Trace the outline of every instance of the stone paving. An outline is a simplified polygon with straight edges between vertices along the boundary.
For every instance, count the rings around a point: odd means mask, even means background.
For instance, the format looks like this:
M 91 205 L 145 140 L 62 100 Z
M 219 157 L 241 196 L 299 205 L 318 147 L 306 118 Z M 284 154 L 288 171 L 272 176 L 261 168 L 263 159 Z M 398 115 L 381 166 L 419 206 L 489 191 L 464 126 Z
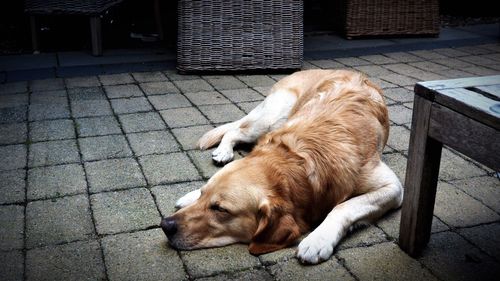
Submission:
M 159 226 L 160 218 L 173 212 L 174 201 L 184 193 L 199 187 L 218 169 L 212 164 L 209 151 L 196 151 L 195 142 L 204 132 L 217 125 L 240 118 L 264 99 L 270 86 L 285 75 L 180 75 L 172 71 L 147 73 L 129 73 L 0 84 L 0 280 L 338 280 L 496 280 L 500 274 L 500 184 L 493 171 L 449 149 L 444 149 L 431 240 L 421 257 L 413 260 L 397 247 L 400 211 L 391 212 L 373 225 L 352 233 L 337 246 L 335 253 L 328 261 L 316 266 L 302 266 L 294 257 L 294 248 L 259 256 L 250 256 L 245 245 L 233 245 L 221 248 L 193 251 L 176 251 L 170 248 Z M 403 181 L 405 173 L 412 109 L 414 83 L 418 81 L 496 74 L 500 74 L 500 43 L 467 47 L 390 53 L 330 60 L 306 60 L 303 68 L 348 68 L 364 72 L 385 90 L 391 121 L 391 134 L 383 158 Z M 242 150 L 236 157 L 245 157 Z

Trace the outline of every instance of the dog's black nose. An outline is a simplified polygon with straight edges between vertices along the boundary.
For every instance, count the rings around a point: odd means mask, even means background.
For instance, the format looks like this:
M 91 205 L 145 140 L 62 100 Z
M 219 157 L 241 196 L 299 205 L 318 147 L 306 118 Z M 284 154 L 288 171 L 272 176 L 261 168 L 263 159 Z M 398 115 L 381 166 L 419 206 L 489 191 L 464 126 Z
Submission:
M 171 236 L 175 234 L 177 231 L 177 224 L 174 218 L 170 217 L 168 217 L 162 219 L 161 224 L 160 224 L 164 232 L 167 236 Z

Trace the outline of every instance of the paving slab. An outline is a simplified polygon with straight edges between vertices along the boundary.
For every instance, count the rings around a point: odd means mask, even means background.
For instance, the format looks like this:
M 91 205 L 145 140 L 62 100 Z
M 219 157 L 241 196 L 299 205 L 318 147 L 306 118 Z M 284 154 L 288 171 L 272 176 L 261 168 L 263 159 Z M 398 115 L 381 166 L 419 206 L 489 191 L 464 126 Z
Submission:
M 145 112 L 150 111 L 153 109 L 151 105 L 148 100 L 144 97 L 138 97 L 134 98 L 127 98 L 113 99 L 110 101 L 113 109 L 116 114 L 123 114 L 130 113 Z
M 376 77 L 369 77 L 370 80 L 384 90 L 389 88 L 398 87 L 398 86 L 392 83 L 388 82 Z
M 144 96 L 143 92 L 141 90 L 137 85 L 131 84 L 127 84 L 125 85 L 117 85 L 105 86 L 104 88 L 107 95 L 109 99 L 120 98 L 140 97 Z
M 123 135 L 111 135 L 107 136 L 103 136 L 83 138 L 78 139 L 82 155 L 82 160 L 87 161 L 116 158 L 123 157 L 132 156 L 132 152 L 128 145 L 127 141 Z
M 180 80 L 174 81 L 174 84 L 184 93 L 191 93 L 205 91 L 212 91 L 213 87 L 208 83 L 204 80 L 200 79 L 195 79 L 191 80 Z
M 398 88 L 392 88 L 384 90 L 384 96 L 396 102 L 413 102 L 414 98 L 414 92 L 405 88 L 401 87 L 396 87 Z
M 497 280 L 500 275 L 500 268 L 497 263 L 480 251 L 457 234 L 452 232 L 444 232 L 431 235 L 430 242 L 424 250 L 422 256 L 419 260 L 421 262 L 441 280 Z
M 168 71 L 164 71 L 164 73 L 169 79 L 173 81 L 180 80 L 189 80 L 200 79 L 202 78 L 198 75 L 186 74 L 181 74 L 176 70 L 166 70 Z
M 498 75 L 500 72 L 500 70 L 496 69 L 489 68 L 489 67 L 474 66 L 472 67 L 466 67 L 461 69 L 466 72 L 473 74 L 469 76 L 481 76 L 494 75 Z M 492 68 L 495 65 L 491 65 Z
M 182 149 L 187 150 L 198 149 L 197 144 L 198 140 L 207 132 L 214 128 L 213 126 L 209 125 L 203 125 L 199 126 L 195 126 L 182 128 L 178 128 L 172 129 L 172 132 L 182 147 Z
M 261 103 L 263 102 L 261 101 L 254 101 L 252 102 L 246 102 L 238 103 L 237 105 L 247 114 L 249 113 Z
M 111 234 L 143 229 L 150 227 L 159 225 L 160 221 L 160 216 L 150 193 L 146 188 L 135 188 L 129 190 L 109 192 L 100 193 L 91 195 L 90 198 L 94 216 L 96 228 L 99 234 Z
M 0 280 L 19 281 L 25 280 L 23 279 L 24 272 L 24 257 L 23 252 L 19 250 L 5 252 L 4 251 L 0 252 L 0 264 L 3 264 L 0 268 Z
M 27 81 L 19 81 L 21 82 L 16 82 L 0 84 L 0 95 L 9 94 L 22 93 L 27 92 L 28 88 L 28 84 Z
M 270 86 L 275 85 L 276 81 L 266 75 L 239 75 L 236 77 L 247 85 L 251 87 L 259 87 Z
M 187 107 L 191 106 L 191 104 L 183 95 L 179 94 L 168 94 L 166 95 L 160 95 L 148 96 L 149 100 L 153 106 L 156 110 L 161 110 L 173 108 Z
M 69 89 L 68 92 L 68 97 L 69 97 L 71 101 L 93 100 L 103 100 L 107 99 L 101 87 L 90 87 L 88 88 L 79 88 Z
M 79 137 L 85 137 L 106 135 L 115 134 L 120 134 L 121 132 L 120 126 L 118 122 L 114 116 L 104 116 L 102 117 L 78 118 L 75 121 L 77 132 Z
M 140 162 L 147 180 L 150 185 L 154 185 L 200 179 L 198 172 L 187 156 L 182 153 L 173 153 L 167 154 L 141 156 L 139 159 Z
M 34 143 L 30 145 L 29 155 L 28 162 L 28 166 L 31 167 L 51 165 L 72 163 L 79 162 L 80 158 L 75 140 L 60 140 L 58 141 L 53 141 Z
M 394 243 L 389 242 L 387 243 L 377 244 L 369 247 L 348 249 L 341 251 L 337 254 L 346 267 L 360 280 L 438 280 L 425 268 L 417 261 L 408 256 Z
M 19 107 L 0 108 L 0 123 L 11 123 L 22 122 L 27 120 L 27 106 L 17 106 Z
M 104 116 L 113 114 L 109 102 L 106 100 L 79 100 L 71 102 L 72 115 L 74 118 L 87 117 Z
M 61 198 L 39 201 L 33 201 L 28 203 L 26 209 L 26 244 L 27 248 L 39 247 L 40 246 L 51 245 L 79 240 L 84 240 L 94 236 L 94 229 L 91 218 L 88 199 L 86 195 L 77 195 L 75 196 L 69 196 Z
M 191 126 L 198 125 L 204 125 L 209 123 L 207 119 L 195 108 L 178 108 L 176 109 L 171 109 L 160 111 L 160 113 L 163 119 L 167 124 L 171 128 Z
M 449 70 L 449 68 L 448 67 L 443 65 L 437 64 L 431 61 L 423 61 L 419 62 L 410 63 L 408 64 L 412 66 L 427 71 L 431 71 L 437 73 L 445 72 Z
M 164 73 L 157 71 L 159 72 L 140 72 L 132 73 L 132 75 L 136 81 L 141 82 L 148 82 L 165 81 L 169 79 L 163 74 Z
M 233 76 L 209 76 L 204 78 L 216 89 L 220 91 L 225 90 L 232 89 L 236 89 L 246 87 L 246 85 L 242 82 Z
M 388 240 L 384 232 L 380 229 L 372 225 L 373 226 L 362 227 L 351 232 L 346 234 L 346 235 L 336 247 L 339 250 L 356 247 L 361 247 L 383 242 L 385 242 Z
M 165 234 L 158 228 L 144 231 L 107 236 L 102 241 L 103 249 L 109 280 L 114 281 L 139 280 L 150 281 L 165 280 L 187 280 L 188 276 L 184 270 L 182 262 L 176 252 L 167 245 Z
M 302 265 L 295 259 L 291 259 L 287 261 L 281 262 L 269 267 L 269 271 L 274 275 L 276 280 L 347 280 L 355 280 L 344 267 L 342 267 L 334 257 L 329 260 L 317 265 Z
M 150 82 L 148 83 L 141 83 L 140 86 L 147 96 L 148 95 L 172 94 L 180 93 L 179 89 L 171 82 Z
M 129 133 L 140 132 L 155 130 L 164 130 L 166 127 L 160 116 L 157 112 L 148 112 L 146 113 L 139 113 L 119 115 L 118 118 L 120 122 L 125 133 Z
M 325 59 L 326 60 L 313 60 L 309 61 L 310 63 L 323 69 L 338 69 L 343 68 L 346 66 L 338 61 Z
M 26 141 L 27 139 L 27 124 L 25 123 L 12 123 L 8 124 L 0 124 L 0 145 L 5 144 L 11 144 L 22 143 Z
M 12 145 L 0 146 L 0 159 L 3 159 L 0 162 L 0 170 L 12 170 L 20 168 L 24 168 L 26 165 L 26 158 L 27 152 L 26 145 Z
M 89 192 L 94 193 L 112 190 L 123 189 L 147 185 L 139 166 L 135 159 L 131 158 L 124 158 L 122 159 L 115 159 L 92 162 L 86 162 L 85 167 L 89 184 Z
M 272 87 L 273 86 L 256 86 L 258 87 L 253 87 L 251 88 L 258 92 L 264 96 L 266 96 L 266 97 L 270 94 Z
M 468 240 L 485 252 L 496 259 L 497 261 L 500 260 L 500 236 L 497 234 L 500 233 L 500 223 L 494 223 L 493 224 L 483 225 L 475 227 L 469 228 L 464 228 L 457 231 Z
M 119 74 L 115 74 L 99 75 L 99 79 L 102 85 L 113 85 L 126 84 L 133 83 L 134 81 L 132 77 L 129 73 L 121 73 Z
M 0 208 L 0 229 L 3 229 L 0 232 L 0 251 L 7 251 L 17 249 L 22 249 L 24 246 L 24 206 L 14 205 L 2 205 Z
M 259 255 L 259 259 L 264 266 L 267 266 L 276 264 L 280 262 L 286 262 L 294 258 L 295 258 L 296 254 L 297 246 L 296 245 L 276 251 L 270 253 Z
M 389 138 L 387 142 L 387 145 L 399 151 L 407 151 L 409 146 L 410 131 L 404 127 L 400 126 L 391 126 L 390 129 Z
M 486 175 L 486 171 L 478 167 L 474 164 L 464 159 L 456 154 L 452 152 L 448 149 L 443 149 L 441 158 L 440 167 L 439 177 L 444 180 L 451 180 L 468 178 L 476 176 L 481 176 Z
M 133 150 L 136 156 L 140 156 L 152 154 L 159 154 L 173 152 L 180 150 L 178 145 L 175 139 L 169 132 L 165 131 L 150 131 L 150 132 L 127 134 L 127 137 Z
M 54 166 L 33 168 L 28 170 L 27 199 L 32 200 L 43 199 L 68 195 L 81 194 L 87 192 L 87 184 L 85 180 L 85 174 L 83 168 L 80 164 L 70 164 L 66 165 L 60 165 Z
M 238 271 L 249 269 L 260 266 L 259 259 L 248 252 L 248 245 L 236 244 L 224 247 L 190 251 L 182 251 L 181 255 L 187 270 L 190 276 L 196 278 L 229 272 Z
M 439 182 L 436 195 L 436 200 L 434 210 L 434 214 L 447 224 L 456 227 L 465 227 L 485 223 L 492 222 L 500 219 L 500 215 L 496 213 L 459 189 L 447 183 Z
M 251 269 L 244 271 L 240 272 L 220 274 L 212 277 L 208 277 L 196 279 L 196 280 L 211 281 L 219 280 L 226 281 L 240 281 L 255 280 L 270 281 L 275 279 L 264 269 L 257 270 L 255 269 Z
M 32 92 L 30 98 L 30 104 L 39 103 L 45 104 L 50 103 L 58 103 L 67 104 L 68 96 L 67 91 L 64 89 L 60 90 L 43 91 L 39 92 Z
M 412 78 L 404 75 L 393 73 L 395 74 L 391 74 L 385 75 L 380 77 L 381 79 L 393 84 L 401 86 L 408 86 L 415 85 L 418 81 L 419 83 L 418 79 Z
M 239 108 L 232 104 L 220 104 L 222 105 L 199 106 L 200 111 L 202 111 L 212 122 L 216 123 L 220 123 L 231 122 L 239 119 L 245 116 L 245 113 L 239 109 Z
M 263 96 L 258 92 L 250 88 L 245 88 L 243 89 L 238 89 L 221 91 L 222 94 L 228 98 L 233 102 L 237 103 L 239 102 L 256 101 L 260 101 L 264 99 L 264 96 Z
M 400 224 L 401 218 L 401 209 L 397 209 L 399 210 L 394 210 L 389 212 L 376 222 L 376 225 L 380 228 L 387 234 L 389 238 L 395 240 L 399 239 Z M 444 231 L 449 230 L 449 227 L 445 224 L 438 218 L 434 215 L 431 227 L 431 233 L 441 232 Z
M 370 55 L 360 56 L 359 58 L 370 62 L 374 64 L 387 64 L 394 63 L 397 61 L 392 58 L 379 54 L 375 54 L 377 55 Z
M 1 171 L 0 174 L 1 181 L 0 182 L 0 194 L 3 194 L 0 197 L 0 204 L 4 204 L 17 203 L 24 202 L 25 198 L 25 185 L 26 187 L 25 178 L 26 173 L 25 170 L 13 170 L 9 171 Z
M 27 280 L 45 280 L 49 281 L 56 280 L 104 280 L 106 277 L 104 265 L 99 244 L 96 240 L 77 242 L 61 245 L 51 246 L 33 249 L 27 251 L 26 260 L 26 274 Z
M 0 108 L 4 108 L 29 105 L 28 104 L 28 95 L 26 94 L 14 94 L 10 95 L 0 95 Z
M 206 105 L 221 104 L 230 103 L 230 101 L 218 92 L 216 91 L 201 91 L 203 92 L 187 93 L 185 95 L 193 104 L 198 105 Z
M 474 198 L 478 200 L 498 213 L 500 213 L 500 200 L 497 199 L 500 198 L 500 179 L 490 176 L 485 176 L 483 177 L 477 177 L 460 180 L 455 181 L 451 182 L 453 186 L 457 187 Z
M 393 59 L 398 62 L 404 63 L 420 61 L 424 60 L 422 58 L 407 52 L 391 52 L 383 54 L 383 55 Z
M 195 181 L 193 182 L 183 183 L 167 185 L 161 185 L 151 188 L 151 192 L 152 192 L 156 200 L 157 204 L 162 216 L 165 217 L 170 215 L 176 211 L 175 206 L 175 202 L 181 197 L 187 193 L 200 188 L 206 183 L 202 181 Z
M 52 119 L 65 118 L 69 118 L 70 114 L 69 107 L 67 103 L 66 98 L 60 100 L 65 102 L 64 103 L 60 102 L 52 103 L 32 103 L 29 107 L 29 120 L 32 121 Z M 19 112 L 23 112 L 21 108 L 18 108 Z
M 374 80 L 372 78 L 378 77 L 382 77 L 386 75 L 391 75 L 394 73 L 393 72 L 381 66 L 377 65 L 369 64 L 371 65 L 365 65 L 357 66 L 353 67 L 358 71 L 359 71 L 365 74 L 369 77 L 370 77 L 370 80 Z
M 30 129 L 29 136 L 31 141 L 35 142 L 39 141 L 58 140 L 75 138 L 75 131 L 73 121 L 69 119 L 61 119 L 57 120 L 50 120 L 31 122 L 29 125 Z
M 79 77 L 67 78 L 65 79 L 66 87 L 69 88 L 90 87 L 97 87 L 101 85 L 100 82 L 96 76 L 86 76 L 84 77 Z
M 392 153 L 388 154 L 383 154 L 382 157 L 382 161 L 388 165 L 394 172 L 398 177 L 401 183 L 404 184 L 406 171 L 407 158 L 402 155 L 403 154 L 397 153 Z
M 399 125 L 404 125 L 411 126 L 412 114 L 412 110 L 409 109 L 401 105 L 390 105 L 392 106 L 388 106 L 389 119 L 395 123 Z
M 54 79 L 49 79 L 33 80 L 29 82 L 29 86 L 32 92 L 33 91 L 38 91 L 57 90 L 64 89 L 65 86 L 62 78 L 52 78 Z
M 335 60 L 340 63 L 347 66 L 357 66 L 366 65 L 370 64 L 370 62 L 366 60 L 360 58 L 354 57 L 348 57 L 344 58 L 336 58 Z
M 215 148 L 208 150 L 203 151 L 197 150 L 193 150 L 188 152 L 189 155 L 198 169 L 199 169 L 204 179 L 207 179 L 213 176 L 216 172 L 222 168 L 221 166 L 216 166 L 211 158 L 211 154 Z M 233 159 L 240 159 L 242 158 L 236 151 Z

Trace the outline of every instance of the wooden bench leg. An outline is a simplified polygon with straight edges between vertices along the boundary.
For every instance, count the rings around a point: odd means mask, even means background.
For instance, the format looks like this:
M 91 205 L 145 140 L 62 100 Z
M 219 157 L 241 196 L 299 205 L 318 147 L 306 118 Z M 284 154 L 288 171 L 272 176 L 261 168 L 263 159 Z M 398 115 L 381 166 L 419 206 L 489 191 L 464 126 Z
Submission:
M 101 56 L 102 54 L 102 41 L 101 22 L 101 18 L 98 16 L 91 16 L 90 19 L 91 36 L 92 48 L 92 55 L 97 56 Z
M 35 15 L 31 15 L 30 18 L 31 37 L 32 43 L 33 53 L 35 54 L 39 54 L 40 52 L 39 47 L 40 49 L 39 40 L 39 36 L 37 24 Z
M 412 256 L 416 256 L 420 254 L 422 249 L 429 241 L 432 222 L 438 176 L 441 156 L 442 144 L 428 136 L 429 121 L 431 114 L 431 108 L 432 102 L 421 97 L 415 96 L 411 136 L 410 134 L 409 155 L 407 165 L 404 194 L 401 218 L 399 242 L 400 247 L 407 253 Z

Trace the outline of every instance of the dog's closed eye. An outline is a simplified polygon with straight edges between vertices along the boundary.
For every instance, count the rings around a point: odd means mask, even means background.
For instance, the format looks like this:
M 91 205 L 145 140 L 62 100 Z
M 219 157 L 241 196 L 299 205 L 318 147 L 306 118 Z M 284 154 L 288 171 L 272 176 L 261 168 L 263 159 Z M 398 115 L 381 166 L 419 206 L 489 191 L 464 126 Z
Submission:
M 220 206 L 220 205 L 216 203 L 211 205 L 210 204 L 210 208 L 211 210 L 225 213 L 229 213 L 228 210 Z

